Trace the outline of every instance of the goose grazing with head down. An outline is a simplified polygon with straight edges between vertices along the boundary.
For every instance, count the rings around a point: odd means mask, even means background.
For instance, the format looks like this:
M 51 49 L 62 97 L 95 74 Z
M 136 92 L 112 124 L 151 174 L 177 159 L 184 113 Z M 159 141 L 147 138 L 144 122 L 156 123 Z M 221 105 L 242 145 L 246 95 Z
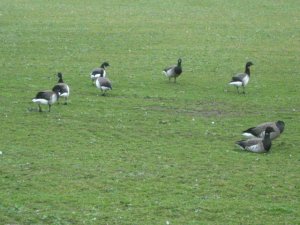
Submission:
M 106 69 L 109 65 L 110 66 L 108 62 L 103 62 L 99 68 L 97 68 L 93 69 L 93 70 L 90 75 L 92 82 L 95 82 L 98 77 L 106 77 Z
M 64 103 L 65 105 L 67 104 L 67 100 L 70 94 L 70 90 L 69 86 L 65 83 L 64 82 L 62 78 L 62 73 L 59 72 L 57 75 L 59 79 L 57 84 L 52 88 L 52 91 L 59 93 L 59 97 L 63 97 L 65 101 Z
M 272 122 L 268 122 L 257 125 L 259 126 L 253 127 L 252 127 L 244 131 L 243 131 L 242 135 L 246 138 L 253 138 L 257 137 L 259 138 L 263 138 L 265 134 L 265 129 L 268 127 L 272 127 L 274 130 L 270 135 L 271 140 L 273 140 L 280 136 L 282 132 L 283 132 L 285 127 L 285 123 L 284 122 L 279 120 L 280 121 Z
M 48 105 L 49 109 L 49 113 L 50 111 L 52 103 L 53 104 L 57 101 L 59 97 L 59 93 L 55 91 L 52 91 L 49 90 L 45 91 L 41 91 L 36 94 L 36 97 L 32 99 L 32 102 L 37 103 L 39 108 L 39 112 L 42 112 L 41 104 Z
M 181 75 L 182 71 L 182 65 L 181 67 L 182 59 L 179 58 L 178 61 L 177 65 L 173 65 L 164 69 L 163 72 L 169 79 L 170 82 L 171 78 L 174 78 L 174 82 L 176 82 L 176 78 Z
M 265 130 L 265 134 L 263 138 L 255 138 L 239 141 L 236 142 L 236 143 L 241 149 L 257 153 L 261 153 L 268 152 L 271 148 L 272 144 L 270 136 L 271 131 L 272 132 L 274 132 L 274 129 L 271 127 L 267 127 Z
M 110 90 L 112 90 L 112 86 L 110 80 L 109 80 L 106 78 L 101 76 L 97 78 L 96 81 L 96 87 L 101 90 L 103 96 L 105 96 L 107 91 Z
M 248 83 L 250 79 L 250 66 L 255 65 L 251 62 L 247 62 L 245 68 L 245 72 L 243 73 L 236 74 L 236 75 L 232 77 L 232 79 L 229 83 L 229 85 L 232 85 L 236 87 L 239 94 L 239 87 L 243 86 L 243 92 L 245 95 L 245 87 Z

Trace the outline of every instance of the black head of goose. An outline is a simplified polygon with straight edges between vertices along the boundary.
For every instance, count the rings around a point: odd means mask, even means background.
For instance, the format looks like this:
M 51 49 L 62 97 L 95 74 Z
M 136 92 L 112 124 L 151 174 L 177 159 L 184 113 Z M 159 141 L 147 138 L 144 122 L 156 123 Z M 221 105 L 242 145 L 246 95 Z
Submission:
M 236 87 L 237 89 L 238 94 L 239 92 L 239 87 L 243 87 L 243 92 L 245 95 L 245 87 L 248 83 L 250 79 L 250 66 L 255 65 L 251 62 L 247 62 L 245 66 L 245 72 L 243 73 L 239 73 L 232 77 L 232 79 L 229 83 L 229 85 L 232 85 Z
M 101 90 L 103 96 L 105 96 L 107 91 L 109 90 L 113 90 L 112 89 L 111 81 L 108 79 L 104 77 L 98 77 L 96 80 L 96 87 Z
M 271 140 L 270 135 L 275 130 L 271 127 L 266 127 L 265 132 L 265 134 L 263 138 L 254 138 L 245 140 L 237 141 L 236 143 L 241 149 L 257 153 L 261 153 L 268 152 L 271 148 L 272 144 Z
M 176 82 L 176 78 L 181 75 L 182 71 L 182 60 L 183 59 L 179 58 L 177 64 L 178 65 L 173 65 L 168 67 L 163 70 L 163 74 L 169 78 L 169 82 L 171 79 L 172 78 L 174 78 L 174 82 Z
M 271 140 L 273 140 L 280 136 L 283 132 L 285 127 L 285 123 L 282 121 L 279 120 L 275 122 L 267 122 L 260 124 L 255 127 L 252 127 L 248 129 L 243 131 L 242 135 L 246 138 L 253 138 L 257 137 L 261 138 L 265 135 L 265 131 L 266 127 L 272 127 L 274 130 L 270 135 Z
M 37 103 L 39 108 L 39 112 L 42 112 L 41 104 L 48 105 L 49 109 L 48 111 L 50 112 L 51 106 L 53 104 L 59 99 L 59 94 L 56 89 L 56 91 L 45 90 L 47 91 L 41 91 L 37 93 L 35 98 L 32 99 L 32 102 Z
M 95 82 L 98 77 L 106 77 L 106 68 L 110 66 L 111 65 L 107 62 L 103 62 L 100 66 L 100 67 L 93 69 L 90 75 L 92 82 Z
M 70 90 L 69 86 L 65 83 L 64 82 L 62 77 L 62 73 L 59 72 L 57 75 L 59 80 L 58 79 L 58 83 L 52 88 L 52 91 L 59 93 L 59 96 L 64 98 L 65 101 L 64 104 L 67 104 L 67 101 L 70 94 Z

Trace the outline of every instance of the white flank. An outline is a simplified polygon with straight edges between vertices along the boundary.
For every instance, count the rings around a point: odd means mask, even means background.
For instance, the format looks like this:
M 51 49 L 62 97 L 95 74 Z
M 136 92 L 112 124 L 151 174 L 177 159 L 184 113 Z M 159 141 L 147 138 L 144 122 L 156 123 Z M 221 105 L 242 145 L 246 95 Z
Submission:
M 70 93 L 70 89 L 68 85 L 66 85 L 66 87 L 67 91 L 63 93 L 59 93 L 59 96 L 62 97 L 68 97 Z
M 240 81 L 233 81 L 228 84 L 230 85 L 237 86 L 238 87 L 242 86 L 243 83 Z
M 166 71 L 163 71 L 163 74 L 168 77 L 174 76 L 173 75 L 173 69 L 170 69 Z
M 101 86 L 101 88 L 100 89 L 104 91 L 110 90 L 110 88 L 109 87 Z
M 70 93 L 66 92 L 59 95 L 61 97 L 68 97 L 70 95 L 68 94 Z
M 48 100 L 44 99 L 32 99 L 32 102 L 40 104 L 46 104 L 44 105 L 48 104 Z
M 261 152 L 262 151 L 261 146 L 260 144 L 255 144 L 257 145 L 247 146 L 245 149 L 252 152 Z
M 100 78 L 100 74 L 96 74 L 94 75 L 90 74 L 92 75 L 90 76 L 92 80 L 94 80 L 98 78 L 99 76 Z
M 173 74 L 173 69 L 169 69 L 166 73 L 168 77 L 172 76 Z
M 246 138 L 248 139 L 252 138 L 256 138 L 257 137 L 253 135 L 253 134 L 245 132 L 246 133 L 241 134 Z

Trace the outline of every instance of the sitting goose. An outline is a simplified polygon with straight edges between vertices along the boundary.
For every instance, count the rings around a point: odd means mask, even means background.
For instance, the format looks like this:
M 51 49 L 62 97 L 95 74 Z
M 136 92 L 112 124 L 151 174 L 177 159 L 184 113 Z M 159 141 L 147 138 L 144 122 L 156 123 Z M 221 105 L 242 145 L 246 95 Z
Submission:
M 173 65 L 164 69 L 163 72 L 169 79 L 170 82 L 171 78 L 174 78 L 174 82 L 176 83 L 176 79 L 182 72 L 182 67 L 181 65 L 182 61 L 179 57 L 177 65 Z
M 271 140 L 273 140 L 280 136 L 282 132 L 283 132 L 285 127 L 285 123 L 284 122 L 279 120 L 280 121 L 274 122 L 268 122 L 257 125 L 259 126 L 253 127 L 252 127 L 244 131 L 242 135 L 246 138 L 254 138 L 256 137 L 263 138 L 263 135 L 264 137 L 266 127 L 272 127 L 274 130 L 274 132 L 271 132 L 270 136 Z
M 49 109 L 49 113 L 50 111 L 51 105 L 55 103 L 58 99 L 59 97 L 59 93 L 55 91 L 45 90 L 47 91 L 41 91 L 37 93 L 35 98 L 32 99 L 32 102 L 37 103 L 39 107 L 39 112 L 42 112 L 41 104 L 43 104 L 48 105 Z
M 93 70 L 90 75 L 92 82 L 95 82 L 97 78 L 101 76 L 102 77 L 106 77 L 106 69 L 109 65 L 110 66 L 108 62 L 103 62 L 99 68 L 97 68 L 93 69 Z
M 236 143 L 241 149 L 246 150 L 257 153 L 261 153 L 268 152 L 271 148 L 272 143 L 271 142 L 270 133 L 275 131 L 274 130 L 272 127 L 267 127 L 265 130 L 265 134 L 263 138 L 254 138 L 246 140 L 238 141 Z
M 250 66 L 255 65 L 251 62 L 247 62 L 245 68 L 245 72 L 243 73 L 236 74 L 236 75 L 232 77 L 232 79 L 229 83 L 229 85 L 232 85 L 236 87 L 239 94 L 239 87 L 243 86 L 243 92 L 245 95 L 245 87 L 248 83 L 250 78 Z
M 96 87 L 100 89 L 103 94 L 101 95 L 105 96 L 106 92 L 106 91 L 111 90 L 112 90 L 112 86 L 110 80 L 109 80 L 106 78 L 101 76 L 97 78 L 96 81 Z
M 64 97 L 65 103 L 64 101 L 65 106 L 67 104 L 67 100 L 70 94 L 70 90 L 69 86 L 65 83 L 64 82 L 62 78 L 62 73 L 59 72 L 57 75 L 59 79 L 57 84 L 52 88 L 52 91 L 57 92 L 59 93 L 59 97 Z

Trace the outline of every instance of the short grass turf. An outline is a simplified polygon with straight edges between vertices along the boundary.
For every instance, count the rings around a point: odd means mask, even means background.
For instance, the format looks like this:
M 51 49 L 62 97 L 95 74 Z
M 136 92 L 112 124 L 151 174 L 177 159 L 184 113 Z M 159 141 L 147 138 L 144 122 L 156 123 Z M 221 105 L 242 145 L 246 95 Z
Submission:
M 227 224 L 299 224 L 299 162 L 300 76 L 299 72 L 300 32 L 299 1 L 294 0 L 282 1 L 256 0 L 248 1 L 186 0 L 147 1 L 119 0 L 88 1 L 68 0 L 61 1 L 27 0 L 1 0 L 0 5 L 1 77 L 0 112 L 1 119 L 0 136 L 0 224 Z M 241 151 L 234 146 L 234 142 L 241 139 L 241 131 L 262 122 L 284 120 L 287 126 L 281 137 L 275 140 L 269 154 L 256 154 Z M 72 87 L 69 105 L 54 105 L 51 112 L 37 113 L 37 106 L 30 101 L 38 91 L 51 88 L 57 81 L 56 72 L 63 72 L 65 81 Z M 89 80 L 89 72 L 104 61 L 109 61 L 108 75 L 113 84 L 113 90 L 104 98 Z M 251 79 L 244 95 L 237 94 L 235 88 L 227 85 L 233 74 L 243 71 L 246 61 L 253 61 Z M 175 84 L 162 75 L 162 68 L 176 63 L 180 56 L 183 61 L 183 73 Z

